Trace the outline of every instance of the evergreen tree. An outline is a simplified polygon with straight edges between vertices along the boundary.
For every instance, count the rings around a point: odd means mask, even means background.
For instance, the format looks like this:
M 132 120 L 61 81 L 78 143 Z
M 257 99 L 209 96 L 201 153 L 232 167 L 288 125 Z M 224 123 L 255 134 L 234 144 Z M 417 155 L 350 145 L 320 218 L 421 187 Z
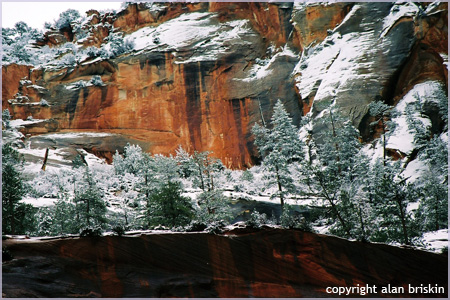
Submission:
M 191 202 L 189 198 L 181 195 L 182 191 L 180 184 L 177 182 L 168 182 L 165 186 L 161 187 L 151 194 L 147 209 L 149 210 L 149 225 L 160 225 L 172 227 L 188 225 L 191 220 L 193 215 Z
M 80 13 L 76 10 L 73 9 L 69 9 L 65 11 L 61 13 L 60 12 L 59 18 L 55 23 L 56 28 L 60 30 L 66 28 L 71 28 L 71 23 L 80 18 Z
M 377 160 L 373 165 L 367 177 L 368 183 L 365 188 L 372 208 L 371 215 L 371 221 L 373 225 L 371 237 L 371 241 L 386 242 L 398 241 L 408 245 L 412 243 L 412 238 L 418 235 L 417 228 L 411 215 L 407 210 L 408 204 L 414 200 L 415 196 L 415 191 L 413 186 L 407 183 L 406 179 L 401 174 L 402 170 L 400 161 L 394 162 Z
M 210 224 L 214 222 L 222 222 L 228 223 L 231 219 L 232 216 L 228 198 L 223 195 L 222 191 L 218 190 L 214 190 L 212 191 L 205 191 L 198 196 L 197 201 L 199 206 L 196 212 L 196 219 L 201 223 L 206 224 Z
M 4 125 L 5 129 L 9 129 L 10 128 L 10 124 L 11 116 L 9 109 L 4 109 L 2 112 L 2 122 Z
M 294 161 L 299 161 L 302 157 L 302 150 L 301 143 L 298 136 L 298 129 L 292 122 L 292 118 L 289 116 L 280 100 L 278 100 L 274 108 L 274 112 L 271 121 L 272 127 L 271 129 L 255 124 L 252 129 L 252 132 L 255 137 L 255 143 L 259 152 L 263 159 L 263 167 L 271 173 L 273 179 L 269 184 L 276 185 L 278 190 L 272 197 L 279 197 L 282 209 L 284 208 L 284 201 L 287 193 L 295 193 L 295 186 L 289 170 L 289 165 Z
M 136 175 L 144 168 L 145 161 L 147 158 L 144 154 L 141 147 L 137 145 L 131 145 L 128 143 L 124 148 L 123 157 L 117 151 L 113 157 L 113 163 L 116 174 L 120 174 L 129 173 Z
M 98 188 L 88 168 L 86 167 L 82 183 L 78 185 L 74 200 L 76 204 L 76 208 L 77 222 L 79 222 L 80 228 L 87 227 L 103 227 L 107 221 L 105 217 L 106 213 L 106 205 Z
M 19 202 L 25 194 L 25 190 L 22 175 L 18 169 L 22 166 L 23 160 L 18 151 L 13 148 L 10 144 L 3 144 L 2 147 L 2 231 L 6 234 L 24 234 L 32 230 L 34 226 L 34 216 L 35 210 L 31 205 L 22 203 Z
M 383 163 L 387 162 L 386 161 L 387 151 L 386 149 L 387 135 L 395 129 L 395 124 L 390 119 L 396 115 L 393 111 L 393 107 L 386 104 L 381 101 L 373 101 L 368 106 L 370 115 L 376 119 L 369 125 L 375 128 L 381 128 L 382 134 L 381 134 L 383 150 Z
M 181 177 L 186 178 L 188 178 L 196 172 L 196 168 L 195 164 L 191 155 L 183 149 L 180 144 L 176 151 L 175 161 L 177 162 L 178 166 L 178 171 Z
M 330 231 L 334 234 L 349 237 L 357 237 L 361 239 L 366 239 L 365 232 L 366 216 L 363 209 L 364 205 L 361 195 L 362 178 L 368 167 L 368 161 L 360 151 L 359 133 L 349 121 L 330 109 L 328 113 L 329 119 L 323 118 L 321 126 L 325 128 L 329 126 L 329 130 L 326 129 L 316 133 L 310 132 L 308 143 L 308 156 L 310 160 L 301 165 L 302 182 L 308 187 L 302 193 L 308 196 L 314 196 L 326 202 L 330 209 L 332 225 Z
M 442 177 L 436 170 L 428 169 L 422 176 L 419 182 L 421 186 L 418 190 L 418 194 L 420 202 L 416 217 L 420 222 L 423 231 L 432 231 L 444 228 L 448 228 L 448 185 L 444 183 Z

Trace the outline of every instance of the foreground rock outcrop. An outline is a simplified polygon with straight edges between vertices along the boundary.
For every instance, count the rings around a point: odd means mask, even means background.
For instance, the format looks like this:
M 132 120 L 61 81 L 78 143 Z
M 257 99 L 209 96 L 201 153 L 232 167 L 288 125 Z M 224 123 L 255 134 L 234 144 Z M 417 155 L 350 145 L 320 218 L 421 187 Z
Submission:
M 118 237 L 114 236 L 102 237 L 38 239 L 8 239 L 3 241 L 3 245 L 14 258 L 3 263 L 3 297 L 277 297 L 320 297 L 337 296 L 326 292 L 326 287 L 377 285 L 377 293 L 365 295 L 375 297 L 447 297 L 447 256 L 410 249 L 405 249 L 379 244 L 352 242 L 338 238 L 293 230 L 267 229 L 258 231 L 246 229 L 236 229 L 221 235 L 202 233 L 157 233 Z M 445 294 L 408 293 L 408 286 L 429 286 L 445 287 Z M 405 287 L 405 293 L 382 293 L 382 287 Z

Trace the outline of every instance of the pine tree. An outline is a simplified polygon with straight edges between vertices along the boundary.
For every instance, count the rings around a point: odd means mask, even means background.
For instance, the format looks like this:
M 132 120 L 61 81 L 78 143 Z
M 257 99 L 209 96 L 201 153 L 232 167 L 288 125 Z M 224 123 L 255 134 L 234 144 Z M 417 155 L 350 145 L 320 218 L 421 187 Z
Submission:
M 444 228 L 448 228 L 448 185 L 443 182 L 443 178 L 436 170 L 428 169 L 422 176 L 420 180 L 421 187 L 418 190 L 418 194 L 420 202 L 416 217 L 420 221 L 423 231 L 432 231 Z
M 373 128 L 378 127 L 376 128 L 381 128 L 382 133 L 381 138 L 382 138 L 383 154 L 383 161 L 385 164 L 387 155 L 386 145 L 388 133 L 392 132 L 395 128 L 395 124 L 390 119 L 396 115 L 393 111 L 393 107 L 386 104 L 381 101 L 373 101 L 368 106 L 369 110 L 369 114 L 376 119 L 370 124 Z
M 17 150 L 16 150 L 9 144 L 3 144 L 2 147 L 2 231 L 6 234 L 23 234 L 32 230 L 34 226 L 34 218 L 35 210 L 31 205 L 22 203 L 19 202 L 26 193 L 21 173 L 18 168 L 22 167 L 23 159 Z
M 77 217 L 80 227 L 80 229 L 86 227 L 86 228 L 97 227 L 103 228 L 107 221 L 105 215 L 106 217 L 106 205 L 98 188 L 88 168 L 86 166 L 82 183 L 78 185 L 74 200 L 76 204 Z
M 286 194 L 295 192 L 295 186 L 289 170 L 289 167 L 292 162 L 302 159 L 302 150 L 301 143 L 298 136 L 298 129 L 292 122 L 292 118 L 289 116 L 280 100 L 278 100 L 274 108 L 274 112 L 271 121 L 272 127 L 271 129 L 255 124 L 252 129 L 252 132 L 255 137 L 255 143 L 259 152 L 263 159 L 263 167 L 271 173 L 273 179 L 269 184 L 276 185 L 278 190 L 272 197 L 279 197 L 282 209 L 284 208 Z
M 9 109 L 4 109 L 2 112 L 2 122 L 4 125 L 5 129 L 9 129 L 10 128 L 10 124 L 11 116 Z
M 331 109 L 328 113 L 329 118 L 322 119 L 320 126 L 327 129 L 314 133 L 309 131 L 308 152 L 310 160 L 301 164 L 302 183 L 308 188 L 301 192 L 307 196 L 314 196 L 326 202 L 330 209 L 332 222 L 330 231 L 334 234 L 349 237 L 357 237 L 362 240 L 366 239 L 365 228 L 367 223 L 363 199 L 361 195 L 362 178 L 368 167 L 368 161 L 360 151 L 359 133 L 350 122 Z
M 149 225 L 160 225 L 172 227 L 188 225 L 191 220 L 193 215 L 191 202 L 190 198 L 181 195 L 182 190 L 180 184 L 177 182 L 168 182 L 166 185 L 158 189 L 151 194 L 147 208 L 149 211 L 148 215 L 149 217 Z
M 371 215 L 371 221 L 373 225 L 373 231 L 371 235 L 371 240 L 381 242 L 390 242 L 394 241 L 401 242 L 408 245 L 412 243 L 412 238 L 418 235 L 417 228 L 411 215 L 407 210 L 407 205 L 415 199 L 415 190 L 412 184 L 407 184 L 407 178 L 404 178 L 401 173 L 402 170 L 400 161 L 394 162 L 381 160 L 377 160 L 373 165 L 367 177 L 368 183 L 365 188 L 372 208 Z
M 216 222 L 222 222 L 228 223 L 232 216 L 228 198 L 223 195 L 222 191 L 218 190 L 214 190 L 212 191 L 205 191 L 197 196 L 197 201 L 199 206 L 196 212 L 196 219 L 200 222 L 207 225 Z

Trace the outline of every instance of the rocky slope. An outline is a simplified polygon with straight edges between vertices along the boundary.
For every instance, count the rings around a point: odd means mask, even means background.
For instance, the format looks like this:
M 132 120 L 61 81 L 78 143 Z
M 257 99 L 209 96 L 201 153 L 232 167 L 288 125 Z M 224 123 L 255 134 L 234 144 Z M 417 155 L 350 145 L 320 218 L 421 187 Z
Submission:
M 258 231 L 246 229 L 235 229 L 222 235 L 215 235 L 204 233 L 157 233 L 118 237 L 33 239 L 8 239 L 2 242 L 14 259 L 3 263 L 3 297 L 277 297 L 322 297 L 337 296 L 326 292 L 326 287 L 377 285 L 377 292 L 365 296 L 380 297 L 447 297 L 447 256 L 377 244 L 353 242 L 333 237 L 292 230 L 266 229 Z M 438 294 L 408 293 L 408 285 L 419 286 L 443 286 L 446 292 Z M 405 293 L 382 293 L 382 287 L 405 287 Z
M 66 67 L 45 64 L 38 66 L 4 65 L 2 69 L 2 107 L 10 109 L 15 119 L 35 118 L 51 120 L 23 129 L 24 133 L 37 134 L 59 131 L 88 131 L 112 133 L 120 137 L 115 145 L 120 151 L 127 141 L 139 141 L 147 152 L 171 154 L 180 144 L 190 152 L 210 150 L 229 167 L 241 168 L 254 164 L 256 154 L 250 130 L 254 122 L 269 121 L 275 101 L 281 98 L 297 125 L 304 114 L 311 112 L 314 118 L 323 117 L 331 106 L 336 105 L 359 129 L 365 141 L 372 138 L 368 125 L 367 103 L 383 98 L 388 104 L 396 104 L 418 84 L 433 83 L 430 93 L 447 92 L 448 27 L 448 3 L 427 5 L 382 3 L 334 3 L 330 4 L 274 3 L 202 3 L 132 4 L 117 14 L 89 11 L 84 27 L 88 37 L 78 40 L 69 27 L 59 31 L 49 31 L 36 47 L 57 47 L 68 41 L 80 47 L 106 45 L 111 32 L 123 32 L 127 41 L 134 43 L 133 51 L 109 59 L 90 57 Z M 440 129 L 437 106 L 431 103 L 428 113 L 437 133 Z M 88 82 L 95 75 L 101 76 L 103 85 L 75 84 L 81 80 Z M 111 148 L 94 149 L 97 154 L 110 158 Z M 49 105 L 38 105 L 43 98 Z

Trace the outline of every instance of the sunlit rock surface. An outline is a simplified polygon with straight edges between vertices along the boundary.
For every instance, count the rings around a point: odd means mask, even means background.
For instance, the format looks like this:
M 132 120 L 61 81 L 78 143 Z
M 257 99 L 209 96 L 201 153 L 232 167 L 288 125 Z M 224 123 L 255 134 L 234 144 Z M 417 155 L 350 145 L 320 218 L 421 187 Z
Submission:
M 228 167 L 245 168 L 256 163 L 256 153 L 250 130 L 255 122 L 269 122 L 275 102 L 281 98 L 297 126 L 305 113 L 311 112 L 313 118 L 326 117 L 329 108 L 335 106 L 359 128 L 364 140 L 373 138 L 368 126 L 371 120 L 367 113 L 367 103 L 381 99 L 394 106 L 418 84 L 432 81 L 442 83 L 441 91 L 446 93 L 448 73 L 448 3 L 434 3 L 420 7 L 412 3 L 287 3 L 153 3 L 150 8 L 143 4 L 132 4 L 117 14 L 89 11 L 87 20 L 82 26 L 90 33 L 84 40 L 73 42 L 83 46 L 99 46 L 107 42 L 105 38 L 114 30 L 124 31 L 126 40 L 134 42 L 134 50 L 113 59 L 89 58 L 72 67 L 58 68 L 50 64 L 37 67 L 12 65 L 2 66 L 2 108 L 9 108 L 14 119 L 25 119 L 29 116 L 50 121 L 22 129 L 25 134 L 39 134 L 63 130 L 112 132 L 131 142 L 139 141 L 146 146 L 144 150 L 152 153 L 173 154 L 179 144 L 190 152 L 210 150 Z M 66 39 L 60 42 L 47 36 L 40 44 L 54 46 L 72 39 L 67 31 L 59 33 Z M 88 81 L 95 75 L 101 76 L 103 85 L 93 85 Z M 111 158 L 106 149 L 95 149 Z M 122 143 L 117 142 L 117 150 L 122 151 Z M 50 105 L 42 105 L 42 98 Z M 317 125 L 316 131 L 324 129 Z

